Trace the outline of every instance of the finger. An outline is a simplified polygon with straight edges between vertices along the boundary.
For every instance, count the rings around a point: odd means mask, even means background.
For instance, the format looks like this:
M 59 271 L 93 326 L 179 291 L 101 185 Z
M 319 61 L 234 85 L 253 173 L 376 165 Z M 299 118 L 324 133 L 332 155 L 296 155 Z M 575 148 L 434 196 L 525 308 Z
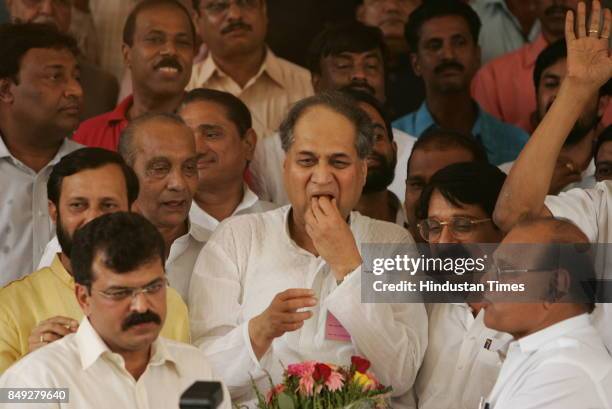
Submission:
M 45 324 L 43 329 L 42 327 L 40 333 L 43 334 L 55 334 L 59 336 L 60 337 L 62 337 L 69 334 L 73 332 L 70 328 L 63 325 L 51 323 L 49 324 Z
M 578 38 L 583 38 L 587 36 L 586 33 L 586 6 L 584 2 L 580 2 L 578 5 L 577 10 L 577 24 Z
M 289 289 L 277 294 L 277 296 L 280 301 L 284 301 L 289 299 L 303 297 L 313 297 L 315 294 L 313 290 L 304 288 L 296 288 L 292 289 Z
M 611 33 L 612 21 L 612 12 L 611 10 L 606 8 L 603 13 L 604 17 L 604 21 L 601 35 L 604 40 L 608 41 Z
M 576 40 L 575 31 L 575 23 L 574 12 L 571 10 L 569 10 L 566 15 L 565 34 L 567 42 L 569 43 L 572 41 Z
M 317 221 L 312 210 L 312 206 L 310 206 L 306 211 L 304 218 L 304 220 L 306 223 L 307 224 L 314 225 L 318 222 Z
M 600 1 L 596 0 L 592 2 L 591 15 L 591 21 L 589 31 L 589 36 L 592 37 L 599 38 L 600 32 L 599 33 L 600 25 L 601 10 L 601 6 Z
M 287 300 L 283 302 L 282 307 L 283 311 L 295 311 L 302 308 L 306 308 L 316 306 L 317 302 L 316 298 L 312 297 L 302 297 L 300 298 L 294 298 Z
M 308 311 L 304 311 L 306 312 L 301 312 L 287 313 L 283 314 L 282 318 L 281 320 L 283 324 L 291 324 L 295 323 L 302 322 L 312 317 L 312 312 Z
M 50 323 L 54 323 L 66 326 L 66 327 L 77 328 L 79 324 L 78 321 L 68 317 L 58 316 L 57 316 L 50 318 L 43 322 Z
M 281 327 L 282 331 L 285 332 L 290 332 L 295 331 L 299 329 L 304 325 L 304 321 L 300 321 L 300 322 L 289 324 L 283 324 Z
M 320 201 L 324 199 L 323 198 L 317 199 L 318 198 L 313 198 L 311 208 L 316 219 L 318 221 L 319 221 L 326 216 L 325 215 L 321 208 L 320 203 Z

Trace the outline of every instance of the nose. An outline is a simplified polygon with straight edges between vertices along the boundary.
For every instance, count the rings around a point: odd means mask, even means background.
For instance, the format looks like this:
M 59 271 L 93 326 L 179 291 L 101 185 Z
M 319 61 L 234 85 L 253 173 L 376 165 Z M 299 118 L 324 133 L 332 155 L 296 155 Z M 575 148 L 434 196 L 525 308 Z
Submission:
M 450 227 L 447 225 L 443 225 L 442 228 L 439 239 L 438 238 L 438 243 L 443 244 L 459 243 L 459 242 L 452 233 Z
M 353 69 L 351 73 L 351 80 L 354 81 L 366 81 L 366 74 L 364 64 L 360 64 L 359 63 L 355 64 Z
M 450 41 L 445 41 L 442 47 L 441 48 L 442 57 L 446 60 L 453 60 L 455 56 L 454 49 L 451 44 Z
M 172 39 L 168 39 L 164 44 L 162 50 L 159 52 L 163 55 L 176 55 L 177 51 L 176 52 L 177 48 L 175 43 Z
M 149 306 L 148 305 L 148 301 L 145 294 L 142 292 L 140 292 L 132 298 L 131 303 L 131 311 L 134 311 L 139 313 L 143 313 L 147 311 Z
M 184 191 L 187 185 L 185 179 L 184 175 L 182 174 L 181 167 L 177 166 L 170 173 L 168 177 L 167 186 L 168 190 L 177 191 Z
M 44 0 L 39 4 L 39 12 L 47 15 L 52 15 L 53 13 L 54 4 L 54 0 Z
M 312 182 L 320 185 L 324 185 L 329 184 L 333 182 L 333 173 L 328 164 L 319 162 L 319 164 L 315 166 L 311 179 Z
M 73 78 L 69 79 L 65 92 L 66 97 L 74 97 L 80 99 L 82 98 L 83 94 L 83 90 L 80 81 L 73 77 Z
M 242 16 L 242 10 L 240 6 L 238 5 L 236 1 L 230 1 L 228 6 L 227 15 L 226 15 L 228 19 L 233 20 L 240 20 Z

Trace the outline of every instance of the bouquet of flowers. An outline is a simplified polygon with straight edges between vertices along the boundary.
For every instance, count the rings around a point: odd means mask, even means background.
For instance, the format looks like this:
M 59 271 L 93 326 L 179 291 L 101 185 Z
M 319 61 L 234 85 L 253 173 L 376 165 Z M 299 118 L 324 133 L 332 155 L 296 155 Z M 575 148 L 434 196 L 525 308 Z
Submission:
M 385 398 L 390 395 L 391 388 L 380 384 L 373 374 L 369 370 L 370 362 L 362 357 L 352 356 L 350 367 L 344 367 L 312 361 L 308 361 L 290 365 L 285 369 L 282 383 L 275 386 L 270 378 L 271 390 L 264 396 L 254 384 L 258 402 L 257 407 L 261 409 L 320 409 L 343 408 L 388 408 Z

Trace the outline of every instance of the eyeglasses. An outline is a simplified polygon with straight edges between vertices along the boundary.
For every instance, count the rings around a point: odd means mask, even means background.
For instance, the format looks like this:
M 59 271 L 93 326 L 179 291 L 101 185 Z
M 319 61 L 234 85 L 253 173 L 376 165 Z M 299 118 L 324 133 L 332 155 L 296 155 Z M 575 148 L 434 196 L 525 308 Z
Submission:
M 599 181 L 609 179 L 612 175 L 612 162 L 608 161 L 601 161 L 596 163 L 596 169 L 595 176 L 597 181 Z
M 207 14 L 214 15 L 218 15 L 225 14 L 229 10 L 230 4 L 232 1 L 228 0 L 212 0 L 203 4 L 202 7 Z M 252 10 L 260 6 L 260 0 L 232 0 L 241 10 Z
M 426 219 L 417 224 L 418 230 L 423 239 L 429 242 L 437 240 L 441 235 L 444 226 L 448 226 L 452 235 L 456 238 L 459 239 L 469 236 L 474 230 L 476 225 L 477 225 L 491 221 L 491 218 L 487 218 L 474 220 L 464 216 L 457 216 L 450 219 L 450 221 L 441 221 L 431 218 Z
M 132 300 L 141 293 L 148 295 L 155 295 L 161 292 L 168 284 L 168 280 L 164 278 L 155 281 L 143 287 L 133 288 L 129 287 L 121 288 L 115 288 L 107 290 L 96 290 L 95 292 L 110 300 L 119 302 L 128 299 Z

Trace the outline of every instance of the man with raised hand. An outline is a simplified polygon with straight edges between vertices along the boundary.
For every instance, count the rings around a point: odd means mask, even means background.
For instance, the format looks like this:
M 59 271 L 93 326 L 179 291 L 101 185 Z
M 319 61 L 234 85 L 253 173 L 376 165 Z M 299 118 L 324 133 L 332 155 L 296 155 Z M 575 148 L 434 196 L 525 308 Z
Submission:
M 586 20 L 586 7 L 584 3 L 579 3 L 576 20 L 573 13 L 568 13 L 566 24 L 566 39 L 568 48 L 567 65 L 567 74 L 554 102 L 511 169 L 498 200 L 494 216 L 496 224 L 507 232 L 518 222 L 529 217 L 550 216 L 571 220 L 585 233 L 591 243 L 608 243 L 612 241 L 612 186 L 609 181 L 600 182 L 592 189 L 574 189 L 556 196 L 547 196 L 557 160 L 566 139 L 587 103 L 612 76 L 612 59 L 609 48 L 609 40 L 612 18 L 610 10 L 604 10 L 603 26 L 600 19 L 601 6 L 599 1 L 593 0 L 593 18 L 588 26 Z M 597 308 L 596 321 L 608 347 L 612 347 L 612 331 L 603 316 L 609 304 L 603 304 L 603 308 Z M 605 266 L 609 263 L 608 254 L 598 254 Z M 573 28 L 577 19 L 577 33 Z

